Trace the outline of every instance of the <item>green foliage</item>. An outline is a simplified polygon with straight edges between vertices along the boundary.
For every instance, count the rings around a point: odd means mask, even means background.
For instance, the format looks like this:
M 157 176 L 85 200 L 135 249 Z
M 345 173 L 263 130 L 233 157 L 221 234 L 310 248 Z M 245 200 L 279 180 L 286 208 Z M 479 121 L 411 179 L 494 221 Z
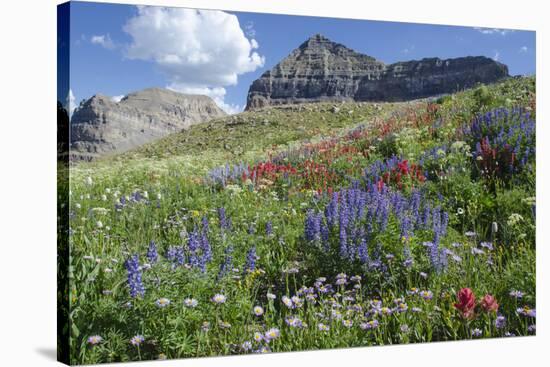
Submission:
M 534 94 L 534 78 L 512 78 L 501 83 L 440 98 L 436 113 L 426 113 L 427 102 L 374 104 L 368 103 L 346 103 L 334 114 L 331 103 L 265 109 L 199 125 L 123 155 L 89 163 L 78 163 L 70 169 L 70 192 L 59 193 L 70 197 L 70 254 L 59 264 L 69 277 L 58 294 L 70 319 L 70 358 L 73 363 L 92 363 L 237 354 L 267 351 L 289 351 L 403 343 L 471 339 L 473 330 L 479 328 L 480 338 L 532 334 L 536 318 L 516 312 L 519 307 L 535 307 L 535 171 L 522 173 L 513 187 L 497 184 L 494 191 L 488 189 L 487 182 L 475 175 L 471 147 L 463 141 L 459 128 L 473 118 L 473 112 L 507 105 L 531 107 Z M 336 191 L 362 179 L 366 167 L 395 155 L 420 166 L 426 181 L 402 179 L 405 185 L 389 184 L 391 188 L 410 196 L 413 185 L 449 214 L 449 226 L 440 248 L 451 251 L 445 271 L 434 270 L 425 242 L 434 240 L 432 232 L 419 230 L 408 240 L 402 238 L 398 220 L 391 214 L 386 231 L 375 232 L 369 243 L 369 255 L 380 253 L 381 268 L 343 261 L 334 247 L 328 253 L 304 240 L 304 223 L 308 208 L 322 212 L 329 199 L 326 188 L 309 184 L 319 170 L 301 171 L 305 162 L 314 162 L 339 178 L 330 189 Z M 226 185 L 211 185 L 206 178 L 209 170 L 228 161 L 252 164 L 289 150 L 280 163 L 297 168 L 297 175 L 264 176 L 256 181 L 239 179 Z M 188 246 L 190 233 L 203 227 L 203 217 L 209 220 L 208 240 L 213 255 L 204 272 L 188 263 L 179 266 L 165 256 L 172 246 Z M 132 253 L 139 255 L 145 294 L 135 298 L 130 297 L 124 263 Z M 458 290 L 469 286 L 477 297 L 475 317 L 466 321 L 454 306 Z M 499 313 L 506 316 L 506 327 L 495 328 L 496 313 L 483 311 L 479 301 L 486 293 L 494 296 L 499 304 Z M 318 277 L 328 278 L 321 283 L 333 285 L 334 293 L 315 292 L 315 299 L 307 299 L 308 287 L 320 288 Z M 149 242 L 157 244 L 159 260 L 146 266 Z M 247 257 L 253 246 L 257 254 L 255 271 L 246 271 Z M 300 305 L 290 309 L 282 301 L 282 296 L 299 296 Z M 233 248 L 229 272 L 219 275 L 229 248 Z M 222 229 L 217 208 L 224 208 L 231 227 Z M 264 337 L 270 328 L 278 328 L 281 335 L 267 343 Z M 228 298 L 224 304 L 215 304 L 211 298 L 219 292 Z M 300 318 L 303 327 L 288 326 L 289 317 Z M 336 276 L 347 271 L 346 284 L 336 285 Z M 95 346 L 88 342 L 89 336 L 99 335 L 103 340 Z M 379 300 L 386 309 L 366 314 Z M 172 302 L 162 309 L 155 304 L 161 297 Z M 520 300 L 509 295 L 514 289 L 525 293 Z M 129 342 L 139 334 L 145 338 L 138 346 Z M 195 298 L 197 307 L 185 306 L 184 299 Z M 415 262 L 405 266 L 407 248 Z M 330 232 L 330 243 L 337 243 L 339 233 Z M 254 315 L 254 306 L 262 306 L 264 314 Z M 485 241 L 492 242 L 492 250 L 481 246 Z M 254 341 L 255 332 L 263 335 L 262 341 Z M 251 342 L 252 350 L 243 347 L 244 342 Z M 267 233 L 268 222 L 273 233 Z
M 386 136 L 380 140 L 377 146 L 377 150 L 380 155 L 384 158 L 388 158 L 398 154 L 399 150 L 396 134 L 391 134 Z
M 475 111 L 480 111 L 490 105 L 493 101 L 493 97 L 491 93 L 490 92 L 488 87 L 484 85 L 481 85 L 475 89 L 473 95 L 474 101 Z
M 452 100 L 452 96 L 450 95 L 444 95 L 446 96 L 439 97 L 436 101 L 437 104 L 443 104 L 450 103 Z

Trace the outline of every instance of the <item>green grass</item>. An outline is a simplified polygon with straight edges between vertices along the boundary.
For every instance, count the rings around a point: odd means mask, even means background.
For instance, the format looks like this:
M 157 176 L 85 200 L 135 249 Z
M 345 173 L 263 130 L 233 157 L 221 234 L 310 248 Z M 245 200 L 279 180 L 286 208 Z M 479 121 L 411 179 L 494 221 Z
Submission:
M 70 171 L 70 228 L 69 289 L 59 297 L 68 297 L 70 320 L 70 353 L 73 364 L 249 353 L 267 351 L 287 351 L 465 339 L 473 338 L 472 331 L 479 328 L 482 337 L 534 334 L 528 328 L 536 319 L 518 314 L 516 308 L 535 305 L 535 225 L 530 204 L 535 196 L 534 168 L 512 176 L 514 185 L 477 176 L 471 149 L 458 128 L 471 121 L 475 114 L 499 107 L 519 106 L 534 113 L 534 78 L 517 78 L 484 88 L 481 92 L 472 89 L 443 98 L 433 105 L 423 101 L 407 103 L 338 103 L 339 112 L 333 113 L 333 104 L 298 105 L 285 108 L 268 108 L 202 124 L 124 154 L 92 162 L 75 164 Z M 324 212 L 331 195 L 315 195 L 315 191 L 336 191 L 350 186 L 373 162 L 389 159 L 393 153 L 423 167 L 429 177 L 423 182 L 406 177 L 389 185 L 407 199 L 419 187 L 429 202 L 437 203 L 449 214 L 449 226 L 440 246 L 453 251 L 462 261 L 451 261 L 443 271 L 435 270 L 423 243 L 433 239 L 431 230 L 418 230 L 408 239 L 402 239 L 397 215 L 390 213 L 385 230 L 376 225 L 367 246 L 371 259 L 379 255 L 383 270 L 340 258 L 338 252 L 339 234 L 336 229 L 329 233 L 327 249 L 304 238 L 304 225 L 309 210 Z M 281 173 L 266 174 L 256 182 L 237 179 L 224 186 L 211 183 L 207 178 L 209 170 L 229 162 L 253 164 L 285 151 L 280 163 L 298 170 L 287 178 Z M 458 289 L 470 287 L 479 299 L 488 293 L 496 297 L 507 324 L 498 330 L 495 325 L 497 313 L 483 311 L 478 301 L 473 319 L 463 319 L 454 305 Z M 157 243 L 159 261 L 141 272 L 146 294 L 135 298 L 130 297 L 124 261 L 138 253 L 141 266 L 148 261 L 146 255 L 150 241 Z M 204 217 L 209 221 L 205 232 L 213 254 L 204 271 L 189 265 L 189 237 L 195 229 L 202 234 Z M 307 300 L 303 287 L 312 287 L 318 277 L 326 277 L 336 292 L 328 294 L 316 292 L 316 299 Z M 177 266 L 165 256 L 170 247 L 184 246 L 187 266 Z M 407 311 L 365 315 L 379 299 L 386 308 L 406 303 Z M 425 153 L 444 144 L 453 147 L 434 160 L 422 160 Z M 264 335 L 271 327 L 280 330 L 278 339 L 254 341 L 255 332 Z M 283 296 L 298 296 L 304 304 L 291 310 L 281 302 Z M 494 249 L 477 256 L 471 252 L 483 241 L 492 241 Z M 246 272 L 247 256 L 253 247 L 257 256 L 255 271 Z M 232 229 L 221 229 L 218 208 L 224 208 Z M 345 271 L 349 279 L 346 286 L 335 285 L 337 274 Z M 228 297 L 224 304 L 216 305 L 210 299 L 218 292 Z M 302 327 L 290 327 L 285 320 L 292 316 L 301 319 Z M 94 346 L 86 342 L 91 335 L 100 335 L 104 341 Z M 431 291 L 433 298 L 424 300 L 413 288 Z M 145 341 L 137 347 L 129 342 L 135 335 L 143 335 Z M 164 297 L 172 302 L 165 308 L 156 307 L 155 301 Z M 197 299 L 197 308 L 184 307 L 184 298 Z M 517 301 L 508 294 L 513 290 L 521 290 L 525 296 Z M 218 276 L 229 256 L 232 260 L 226 275 Z M 404 266 L 406 248 L 414 260 L 412 266 Z M 253 306 L 263 306 L 264 315 L 253 315 Z M 464 235 L 468 230 L 479 233 L 476 239 Z M 306 171 L 311 161 L 318 165 L 316 170 Z M 350 280 L 351 275 L 361 275 L 361 282 Z M 497 233 L 491 231 L 493 221 L 499 224 Z M 273 226 L 272 235 L 265 232 L 269 222 Z M 368 323 L 378 322 L 378 327 L 366 329 Z M 319 322 L 329 327 L 328 331 L 319 330 Z M 244 342 L 251 342 L 251 350 L 242 347 Z M 275 300 L 266 297 L 269 292 L 277 295 Z

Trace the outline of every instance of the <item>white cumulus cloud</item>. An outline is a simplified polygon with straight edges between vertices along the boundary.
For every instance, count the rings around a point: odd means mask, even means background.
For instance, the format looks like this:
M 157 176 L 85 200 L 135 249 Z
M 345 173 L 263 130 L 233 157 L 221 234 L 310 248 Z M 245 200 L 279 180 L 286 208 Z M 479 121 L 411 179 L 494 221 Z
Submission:
M 519 50 L 520 53 L 526 53 L 528 51 L 528 47 L 526 46 L 522 46 Z
M 495 50 L 495 55 L 494 53 L 493 60 L 495 61 L 499 61 L 500 56 L 500 52 L 497 50 Z
M 474 27 L 474 29 L 483 34 L 487 34 L 489 35 L 494 34 L 498 34 L 502 36 L 504 36 L 510 33 L 512 33 L 516 31 L 514 30 L 508 29 L 490 28 Z
M 252 38 L 256 36 L 256 32 L 254 26 L 254 22 L 250 21 L 247 21 L 244 26 L 245 32 L 248 37 L 252 37 Z
M 115 44 L 108 33 L 105 35 L 92 35 L 90 38 L 90 42 L 93 44 L 99 45 L 105 48 L 110 50 L 115 48 Z
M 243 111 L 244 107 L 236 104 L 229 104 L 224 101 L 226 93 L 226 89 L 222 87 L 212 87 L 192 86 L 185 84 L 172 83 L 167 86 L 168 89 L 178 92 L 188 94 L 193 94 L 204 95 L 208 96 L 222 109 L 229 114 L 235 114 Z
M 115 96 L 112 96 L 111 98 L 113 101 L 117 103 L 121 101 L 125 96 L 126 95 L 119 95 Z
M 193 92 L 209 95 L 226 111 L 233 112 L 238 106 L 225 104 L 224 99 L 226 92 L 224 87 L 237 84 L 239 75 L 256 70 L 264 65 L 265 59 L 256 50 L 259 46 L 257 41 L 246 37 L 236 16 L 222 11 L 139 6 L 136 16 L 129 19 L 122 29 L 131 36 L 132 40 L 126 51 L 126 58 L 152 61 L 166 75 L 168 88 L 187 93 Z
M 69 89 L 69 91 L 67 95 L 66 100 L 65 108 L 68 112 L 69 113 L 69 117 L 72 117 L 72 115 L 75 109 L 76 109 L 76 105 L 75 101 L 76 99 L 72 90 L 73 89 Z

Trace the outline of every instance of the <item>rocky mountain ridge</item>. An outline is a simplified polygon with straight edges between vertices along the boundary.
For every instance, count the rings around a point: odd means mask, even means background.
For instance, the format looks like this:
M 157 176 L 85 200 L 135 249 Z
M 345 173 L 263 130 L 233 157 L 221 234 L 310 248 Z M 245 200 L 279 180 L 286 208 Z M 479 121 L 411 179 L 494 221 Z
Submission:
M 103 155 L 124 152 L 133 148 L 163 137 L 171 133 L 186 129 L 193 125 L 227 115 L 209 97 L 200 95 L 188 95 L 161 88 L 149 88 L 129 94 L 117 103 L 110 97 L 98 94 L 83 102 L 75 111 L 71 119 L 70 155 L 72 160 L 89 160 Z
M 370 56 L 359 53 L 343 45 L 333 42 L 320 34 L 316 34 L 307 40 L 273 68 L 252 83 L 248 93 L 246 109 L 260 108 L 266 106 L 325 101 L 403 101 L 450 93 L 474 86 L 478 83 L 490 83 L 509 77 L 507 66 L 489 58 L 481 56 L 471 56 L 444 60 L 437 58 L 431 58 L 386 64 Z

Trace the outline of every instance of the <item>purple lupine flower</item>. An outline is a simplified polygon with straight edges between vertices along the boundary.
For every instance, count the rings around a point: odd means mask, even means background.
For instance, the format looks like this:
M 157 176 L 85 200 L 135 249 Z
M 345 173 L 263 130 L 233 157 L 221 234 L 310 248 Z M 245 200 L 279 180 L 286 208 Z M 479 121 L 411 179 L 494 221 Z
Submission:
M 165 257 L 170 261 L 174 261 L 176 256 L 176 247 L 172 246 L 169 246 L 166 252 L 166 253 Z
M 441 224 L 439 229 L 442 237 L 446 235 L 448 223 L 449 221 L 449 216 L 448 212 L 444 212 L 442 213 L 442 217 Z
M 495 319 L 494 325 L 495 324 L 496 329 L 501 329 L 505 327 L 506 323 L 506 319 L 504 316 L 500 315 Z
M 227 217 L 225 208 L 221 207 L 219 208 L 218 209 L 218 217 L 221 229 L 224 230 L 230 229 L 230 222 Z
M 242 162 L 237 165 L 232 165 L 226 164 L 225 166 L 219 167 L 213 169 L 208 173 L 207 178 L 212 184 L 217 185 L 224 187 L 230 182 L 236 182 L 242 178 L 243 174 L 250 176 L 249 170 L 247 165 Z
M 267 221 L 265 227 L 265 231 L 267 236 L 271 236 L 273 233 L 273 228 L 272 223 L 271 221 Z
M 323 248 L 325 252 L 328 252 L 330 247 L 329 242 L 329 228 L 322 220 L 320 228 L 321 239 L 323 244 Z
M 419 212 L 421 201 L 421 194 L 419 190 L 418 189 L 414 189 L 411 196 L 410 207 L 411 213 L 413 218 L 419 218 Z
M 200 261 L 203 272 L 206 270 L 204 268 L 206 264 L 212 260 L 212 252 L 205 228 L 208 228 L 203 226 L 203 230 L 201 236 L 201 246 L 202 256 Z
M 305 234 L 306 240 L 312 242 L 318 239 L 318 234 L 316 231 L 316 216 L 313 210 L 308 210 L 306 215 L 305 226 Z
M 325 210 L 325 217 L 327 218 L 327 222 L 330 227 L 334 226 L 336 221 L 338 218 L 338 193 L 334 192 L 332 195 L 331 199 Z
M 345 195 L 342 195 L 340 204 L 339 209 L 339 251 L 341 258 L 347 258 L 348 256 L 347 229 L 349 222 L 349 212 L 348 207 L 346 201 Z
M 140 296 L 144 296 L 145 290 L 142 280 L 142 274 L 141 269 L 139 263 L 139 258 L 137 254 L 135 254 L 127 259 L 125 262 L 125 266 L 127 271 L 127 280 L 130 292 L 130 296 L 133 298 Z
M 203 216 L 201 220 L 202 228 L 202 232 L 208 232 L 209 228 L 209 221 L 207 215 Z
M 401 232 L 400 237 L 402 238 L 409 239 L 410 235 L 409 230 L 410 232 L 411 227 L 410 218 L 409 220 L 408 216 L 403 216 L 401 219 L 401 227 L 400 225 Z
M 152 239 L 149 244 L 149 245 L 146 256 L 150 264 L 155 264 L 158 260 L 158 254 L 157 247 L 154 241 Z
M 177 265 L 181 266 L 185 264 L 185 255 L 183 246 L 179 246 L 174 248 L 175 252 L 174 253 L 174 260 Z
M 190 265 L 194 267 L 199 265 L 199 251 L 201 247 L 201 238 L 196 226 L 193 231 L 189 235 L 188 240 L 189 260 Z
M 341 258 L 347 258 L 348 256 L 347 237 L 346 230 L 345 226 L 340 225 L 339 238 L 339 253 Z
M 439 249 L 436 243 L 432 243 L 430 247 L 429 248 L 429 252 L 430 262 L 433 268 L 436 272 L 440 272 L 441 270 L 441 266 L 440 261 L 441 257 L 440 256 Z
M 353 262 L 356 259 L 357 247 L 356 243 L 359 241 L 358 236 L 358 231 L 356 226 L 352 226 L 354 227 L 351 227 L 350 240 L 348 241 L 347 256 L 349 260 Z
M 256 251 L 256 247 L 254 246 L 247 252 L 245 270 L 249 272 L 251 272 L 255 270 L 256 266 L 256 258 L 257 260 Z
M 382 205 L 382 206 L 380 214 L 380 227 L 381 231 L 384 231 L 386 229 L 389 217 L 389 208 L 387 202 L 384 201 Z
M 317 213 L 317 215 L 315 215 L 314 221 L 314 225 L 315 237 L 316 241 L 320 241 L 321 239 L 321 229 L 323 218 L 323 214 L 321 213 Z
M 441 226 L 441 208 L 442 207 L 438 206 L 433 209 L 432 214 L 432 229 L 434 232 L 434 234 L 439 235 Z
M 232 256 L 233 248 L 234 247 L 230 246 L 226 248 L 225 253 L 225 258 L 223 262 L 221 263 L 217 278 L 218 278 L 218 280 L 223 278 L 223 277 L 229 273 L 232 267 L 232 262 L 233 258 Z
M 428 228 L 429 224 L 431 209 L 429 205 L 425 205 L 422 217 L 422 223 L 424 229 Z
M 373 253 L 372 261 L 367 260 L 368 254 L 365 250 L 371 235 L 384 232 L 391 214 L 397 221 L 401 231 L 400 236 L 405 239 L 414 235 L 415 229 L 428 229 L 433 231 L 433 241 L 437 246 L 432 257 L 437 269 L 445 268 L 447 260 L 447 253 L 443 250 L 439 251 L 439 244 L 446 233 L 448 214 L 442 211 L 440 206 L 432 206 L 427 203 L 419 190 L 414 190 L 409 199 L 397 191 L 390 190 L 386 187 L 381 190 L 367 181 L 366 188 L 354 181 L 349 189 L 344 189 L 339 192 L 335 192 L 321 214 L 310 209 L 306 214 L 304 229 L 305 238 L 309 241 L 321 241 L 323 247 L 327 253 L 331 246 L 330 229 L 338 225 L 338 247 L 340 257 L 351 262 L 358 260 L 367 263 L 373 268 L 384 268 L 385 266 L 380 260 L 380 251 Z M 410 255 L 404 254 L 405 259 L 413 259 Z M 411 261 L 406 261 L 407 266 L 411 266 Z M 421 207 L 425 212 L 420 215 Z M 391 159 L 388 165 L 396 159 Z
M 357 250 L 357 254 L 359 261 L 363 264 L 367 264 L 369 263 L 369 259 L 368 248 L 366 239 L 363 238 Z
M 441 272 L 446 270 L 448 265 L 448 252 L 446 248 L 443 248 L 439 249 L 439 271 Z
M 346 196 L 346 192 L 344 189 L 341 193 L 341 197 L 340 204 L 338 208 L 339 224 L 340 226 L 347 227 L 349 223 L 349 209 Z

